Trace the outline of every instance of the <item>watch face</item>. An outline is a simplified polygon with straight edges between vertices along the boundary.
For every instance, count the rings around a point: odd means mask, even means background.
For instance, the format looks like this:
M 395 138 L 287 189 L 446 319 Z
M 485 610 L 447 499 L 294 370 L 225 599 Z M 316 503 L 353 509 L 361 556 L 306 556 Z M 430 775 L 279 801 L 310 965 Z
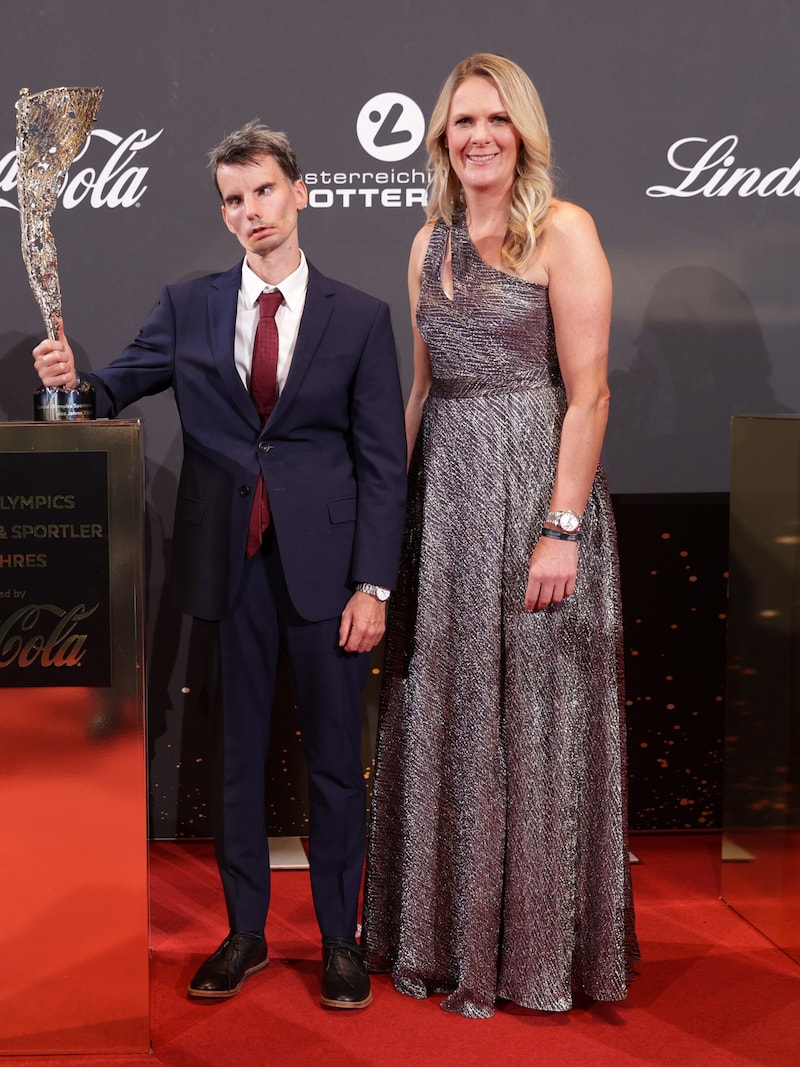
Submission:
M 561 514 L 559 524 L 562 529 L 567 532 L 574 532 L 580 525 L 580 518 L 574 513 L 570 511 L 566 511 Z

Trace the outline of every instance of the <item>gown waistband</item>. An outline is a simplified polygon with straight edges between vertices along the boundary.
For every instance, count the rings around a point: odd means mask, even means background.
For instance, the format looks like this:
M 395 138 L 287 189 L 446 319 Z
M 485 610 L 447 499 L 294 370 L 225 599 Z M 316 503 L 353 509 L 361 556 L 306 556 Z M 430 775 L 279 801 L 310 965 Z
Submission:
M 557 382 L 546 372 L 540 372 L 533 375 L 528 375 L 503 379 L 494 374 L 490 378 L 470 377 L 460 377 L 452 378 L 434 377 L 429 392 L 429 396 L 447 399 L 463 399 L 481 396 L 500 395 L 557 386 Z

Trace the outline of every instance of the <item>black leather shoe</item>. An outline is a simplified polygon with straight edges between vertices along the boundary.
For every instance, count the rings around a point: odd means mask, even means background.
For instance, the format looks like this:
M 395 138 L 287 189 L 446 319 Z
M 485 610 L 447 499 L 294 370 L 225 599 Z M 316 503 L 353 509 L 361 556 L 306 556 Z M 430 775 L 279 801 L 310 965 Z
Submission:
M 331 1008 L 355 1009 L 367 1007 L 372 999 L 370 984 L 363 957 L 363 951 L 353 939 L 326 937 L 322 941 L 323 951 L 323 976 L 321 1005 Z
M 193 997 L 212 998 L 228 998 L 237 994 L 246 978 L 252 974 L 265 968 L 269 963 L 265 937 L 256 933 L 239 932 L 230 934 L 198 970 L 189 985 L 187 994 Z

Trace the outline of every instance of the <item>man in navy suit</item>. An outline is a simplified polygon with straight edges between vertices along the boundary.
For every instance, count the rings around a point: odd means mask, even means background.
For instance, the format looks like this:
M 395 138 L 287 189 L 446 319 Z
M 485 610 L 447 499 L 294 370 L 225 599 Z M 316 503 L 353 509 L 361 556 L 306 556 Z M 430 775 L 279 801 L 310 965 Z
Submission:
M 323 276 L 305 259 L 298 242 L 298 217 L 309 199 L 287 137 L 253 122 L 225 138 L 209 155 L 225 224 L 245 249 L 245 260 L 226 272 L 167 287 L 137 338 L 107 369 L 82 375 L 95 386 L 98 417 L 112 417 L 143 396 L 173 388 L 182 426 L 184 454 L 176 507 L 171 581 L 182 611 L 215 623 L 222 687 L 215 787 L 214 836 L 230 927 L 229 936 L 199 969 L 187 989 L 191 997 L 224 998 L 237 994 L 245 978 L 268 965 L 265 928 L 270 890 L 264 774 L 279 648 L 285 648 L 292 672 L 309 778 L 310 862 L 313 901 L 322 936 L 323 972 L 321 1003 L 327 1007 L 360 1008 L 371 1002 L 369 981 L 355 937 L 365 838 L 365 788 L 360 749 L 360 691 L 368 673 L 369 653 L 384 635 L 386 599 L 396 577 L 404 518 L 406 451 L 401 394 L 388 307 L 376 299 Z M 249 390 L 261 293 L 276 291 L 277 363 L 269 390 L 271 414 L 257 408 Z M 72 351 L 60 325 L 58 340 L 45 340 L 33 351 L 35 366 L 44 385 L 74 387 L 77 377 Z

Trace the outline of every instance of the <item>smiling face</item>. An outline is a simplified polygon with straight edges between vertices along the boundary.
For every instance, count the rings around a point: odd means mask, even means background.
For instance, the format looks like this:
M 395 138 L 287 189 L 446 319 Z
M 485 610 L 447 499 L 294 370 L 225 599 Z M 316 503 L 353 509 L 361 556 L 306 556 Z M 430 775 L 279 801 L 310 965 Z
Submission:
M 453 93 L 445 133 L 445 144 L 448 150 L 451 165 L 465 192 L 484 190 L 510 194 L 516 175 L 516 167 L 520 145 L 520 138 L 508 115 L 495 84 L 489 78 L 474 76 L 464 80 Z
M 271 281 L 275 273 L 290 273 L 299 265 L 298 214 L 307 203 L 307 192 L 303 181 L 290 181 L 273 156 L 264 156 L 251 164 L 221 164 L 216 171 L 216 179 L 222 199 L 222 215 L 227 227 L 236 237 L 247 253 L 248 264 L 261 277 L 266 269 L 270 275 L 263 280 Z

